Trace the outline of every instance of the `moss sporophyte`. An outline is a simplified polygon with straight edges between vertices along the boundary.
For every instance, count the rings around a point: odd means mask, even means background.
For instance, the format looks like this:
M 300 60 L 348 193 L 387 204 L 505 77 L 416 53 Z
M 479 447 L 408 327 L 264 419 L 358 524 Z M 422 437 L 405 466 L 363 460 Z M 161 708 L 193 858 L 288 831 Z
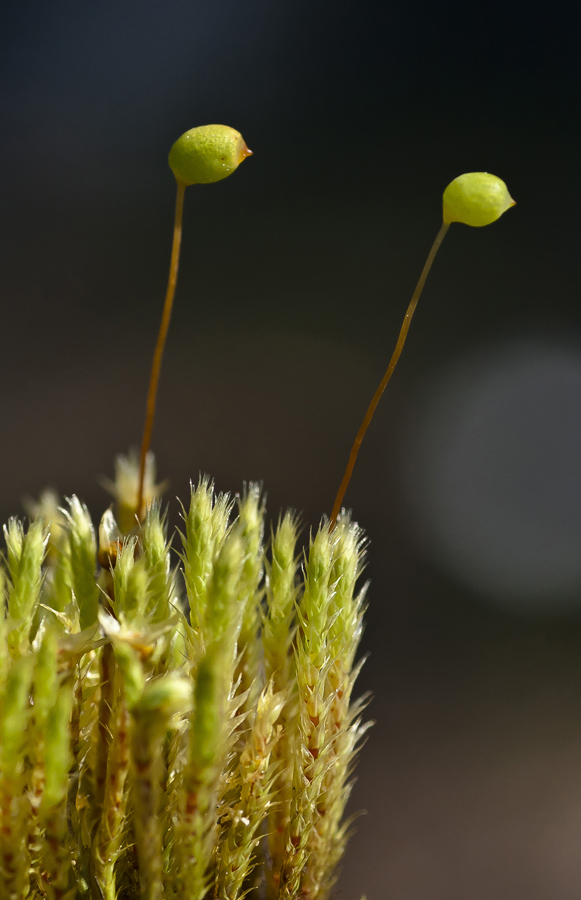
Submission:
M 372 399 L 353 444 L 343 478 L 334 501 L 330 520 L 331 528 L 335 527 L 363 438 L 372 419 L 376 408 L 397 364 L 405 343 L 413 315 L 423 290 L 428 275 L 441 244 L 451 224 L 457 222 L 476 227 L 487 225 L 495 221 L 515 203 L 509 193 L 505 183 L 499 178 L 488 173 L 474 172 L 460 175 L 449 184 L 443 194 L 443 221 L 430 251 L 406 312 L 397 342 L 388 367 Z
M 12 518 L 5 527 L 6 550 L 0 578 L 4 614 L 0 618 L 0 899 L 129 900 L 239 900 L 247 894 L 269 900 L 325 900 L 332 890 L 351 827 L 344 817 L 355 756 L 366 725 L 362 720 L 363 702 L 352 700 L 366 589 L 357 587 L 363 564 L 364 542 L 361 530 L 341 506 L 361 440 L 398 359 L 429 268 L 451 221 L 480 227 L 497 219 L 512 203 L 503 181 L 484 173 L 470 173 L 454 180 L 444 193 L 444 219 L 407 312 L 394 355 L 360 429 L 330 518 L 323 518 L 302 558 L 297 550 L 299 525 L 295 514 L 285 513 L 266 541 L 265 507 L 259 486 L 250 484 L 239 497 L 216 493 L 209 477 L 200 478 L 183 508 L 178 550 L 171 549 L 150 444 L 162 358 L 177 280 L 185 186 L 219 180 L 231 174 L 250 152 L 239 133 L 225 126 L 202 126 L 185 133 L 171 148 L 170 161 L 178 186 L 169 282 L 152 367 L 141 453 L 118 458 L 114 480 L 107 483 L 115 501 L 96 529 L 87 508 L 74 496 L 62 502 L 48 491 L 41 496 L 28 526 Z
M 234 171 L 244 159 L 252 154 L 239 132 L 229 126 L 219 125 L 207 125 L 194 128 L 184 133 L 172 146 L 168 160 L 177 182 L 177 189 L 172 250 L 168 283 L 160 328 L 154 354 L 147 400 L 147 409 L 141 448 L 136 510 L 140 519 L 143 514 L 143 489 L 147 454 L 151 439 L 162 358 L 170 322 L 177 281 L 180 255 L 185 188 L 192 185 L 213 183 L 224 179 Z

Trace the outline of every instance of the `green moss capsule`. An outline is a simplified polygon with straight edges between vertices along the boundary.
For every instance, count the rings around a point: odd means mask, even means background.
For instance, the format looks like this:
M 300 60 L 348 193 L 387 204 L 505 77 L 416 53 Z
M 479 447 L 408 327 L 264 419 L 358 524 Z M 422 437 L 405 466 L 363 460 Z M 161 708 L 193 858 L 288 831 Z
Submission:
M 485 172 L 474 172 L 461 175 L 454 179 L 444 191 L 443 200 L 443 215 L 444 223 L 460 222 L 475 227 L 485 226 L 495 221 L 515 203 L 509 193 L 505 182 L 493 175 Z
M 222 125 L 206 125 L 196 127 L 184 133 L 173 145 L 169 154 L 169 165 L 178 181 L 185 185 L 212 183 L 223 179 L 232 173 L 245 158 L 251 154 L 241 134 L 231 127 Z

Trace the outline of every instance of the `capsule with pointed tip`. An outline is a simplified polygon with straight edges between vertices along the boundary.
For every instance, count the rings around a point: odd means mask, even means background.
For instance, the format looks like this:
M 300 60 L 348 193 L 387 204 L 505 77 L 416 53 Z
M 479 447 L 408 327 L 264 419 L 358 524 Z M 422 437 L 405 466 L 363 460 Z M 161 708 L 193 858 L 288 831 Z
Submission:
M 186 185 L 212 183 L 223 179 L 230 175 L 247 156 L 252 155 L 240 133 L 231 127 L 223 125 L 206 125 L 196 127 L 184 133 L 173 145 L 169 154 L 169 164 L 178 182 Z
M 505 182 L 493 175 L 485 172 L 465 173 L 453 180 L 444 191 L 443 200 L 443 213 L 444 223 L 460 222 L 475 227 L 485 226 L 495 221 L 515 203 L 509 193 Z

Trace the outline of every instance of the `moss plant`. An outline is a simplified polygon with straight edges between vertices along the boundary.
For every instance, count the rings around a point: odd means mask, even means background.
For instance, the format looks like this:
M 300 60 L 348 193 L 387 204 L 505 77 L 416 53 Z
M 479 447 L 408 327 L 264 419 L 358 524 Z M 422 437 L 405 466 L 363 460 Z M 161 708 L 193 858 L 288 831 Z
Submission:
M 350 832 L 344 816 L 355 757 L 366 727 L 361 716 L 364 702 L 352 701 L 366 590 L 358 586 L 364 555 L 363 532 L 340 505 L 313 532 L 303 559 L 297 548 L 298 520 L 287 512 L 265 542 L 265 504 L 258 486 L 250 484 L 239 498 L 217 493 L 208 477 L 199 479 L 182 511 L 183 525 L 172 548 L 149 447 L 161 361 L 177 279 L 183 197 L 186 185 L 216 181 L 233 172 L 248 152 L 239 133 L 222 125 L 187 131 L 172 148 L 169 159 L 179 187 L 168 290 L 152 368 L 141 454 L 118 458 L 114 480 L 105 484 L 116 502 L 96 524 L 77 496 L 61 501 L 48 491 L 31 507 L 30 525 L 12 518 L 5 528 L 6 547 L 0 580 L 0 900 L 238 900 L 247 895 L 268 900 L 327 900 Z M 446 191 L 444 224 L 424 269 L 382 391 L 395 364 L 427 272 L 450 220 L 482 225 L 497 218 L 511 202 L 499 179 L 473 174 L 454 181 Z

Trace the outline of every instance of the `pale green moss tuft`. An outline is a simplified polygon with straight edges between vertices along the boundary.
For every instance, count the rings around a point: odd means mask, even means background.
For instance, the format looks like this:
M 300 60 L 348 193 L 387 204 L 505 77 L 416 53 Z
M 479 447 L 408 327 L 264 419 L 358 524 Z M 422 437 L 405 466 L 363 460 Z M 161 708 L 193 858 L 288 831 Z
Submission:
M 149 511 L 125 536 L 111 508 L 103 513 L 97 535 L 88 509 L 74 496 L 63 507 L 55 497 L 39 504 L 38 517 L 28 528 L 13 518 L 5 529 L 7 548 L 0 578 L 4 614 L 0 619 L 0 897 L 44 897 L 54 900 L 240 900 L 263 893 L 267 900 L 327 897 L 347 836 L 343 813 L 349 790 L 348 780 L 361 729 L 358 704 L 350 703 L 364 602 L 356 586 L 361 567 L 362 539 L 359 528 L 343 515 L 333 532 L 325 521 L 312 539 L 303 577 L 299 569 L 296 517 L 284 514 L 265 549 L 265 501 L 258 486 L 248 485 L 234 509 L 229 495 L 217 495 L 206 477 L 191 491 L 179 553 L 172 550 L 165 512 L 151 492 L 153 465 L 150 461 Z M 125 515 L 127 483 L 135 484 L 136 460 L 117 465 L 117 512 Z M 49 530 L 59 507 L 64 510 L 49 553 L 45 553 Z

